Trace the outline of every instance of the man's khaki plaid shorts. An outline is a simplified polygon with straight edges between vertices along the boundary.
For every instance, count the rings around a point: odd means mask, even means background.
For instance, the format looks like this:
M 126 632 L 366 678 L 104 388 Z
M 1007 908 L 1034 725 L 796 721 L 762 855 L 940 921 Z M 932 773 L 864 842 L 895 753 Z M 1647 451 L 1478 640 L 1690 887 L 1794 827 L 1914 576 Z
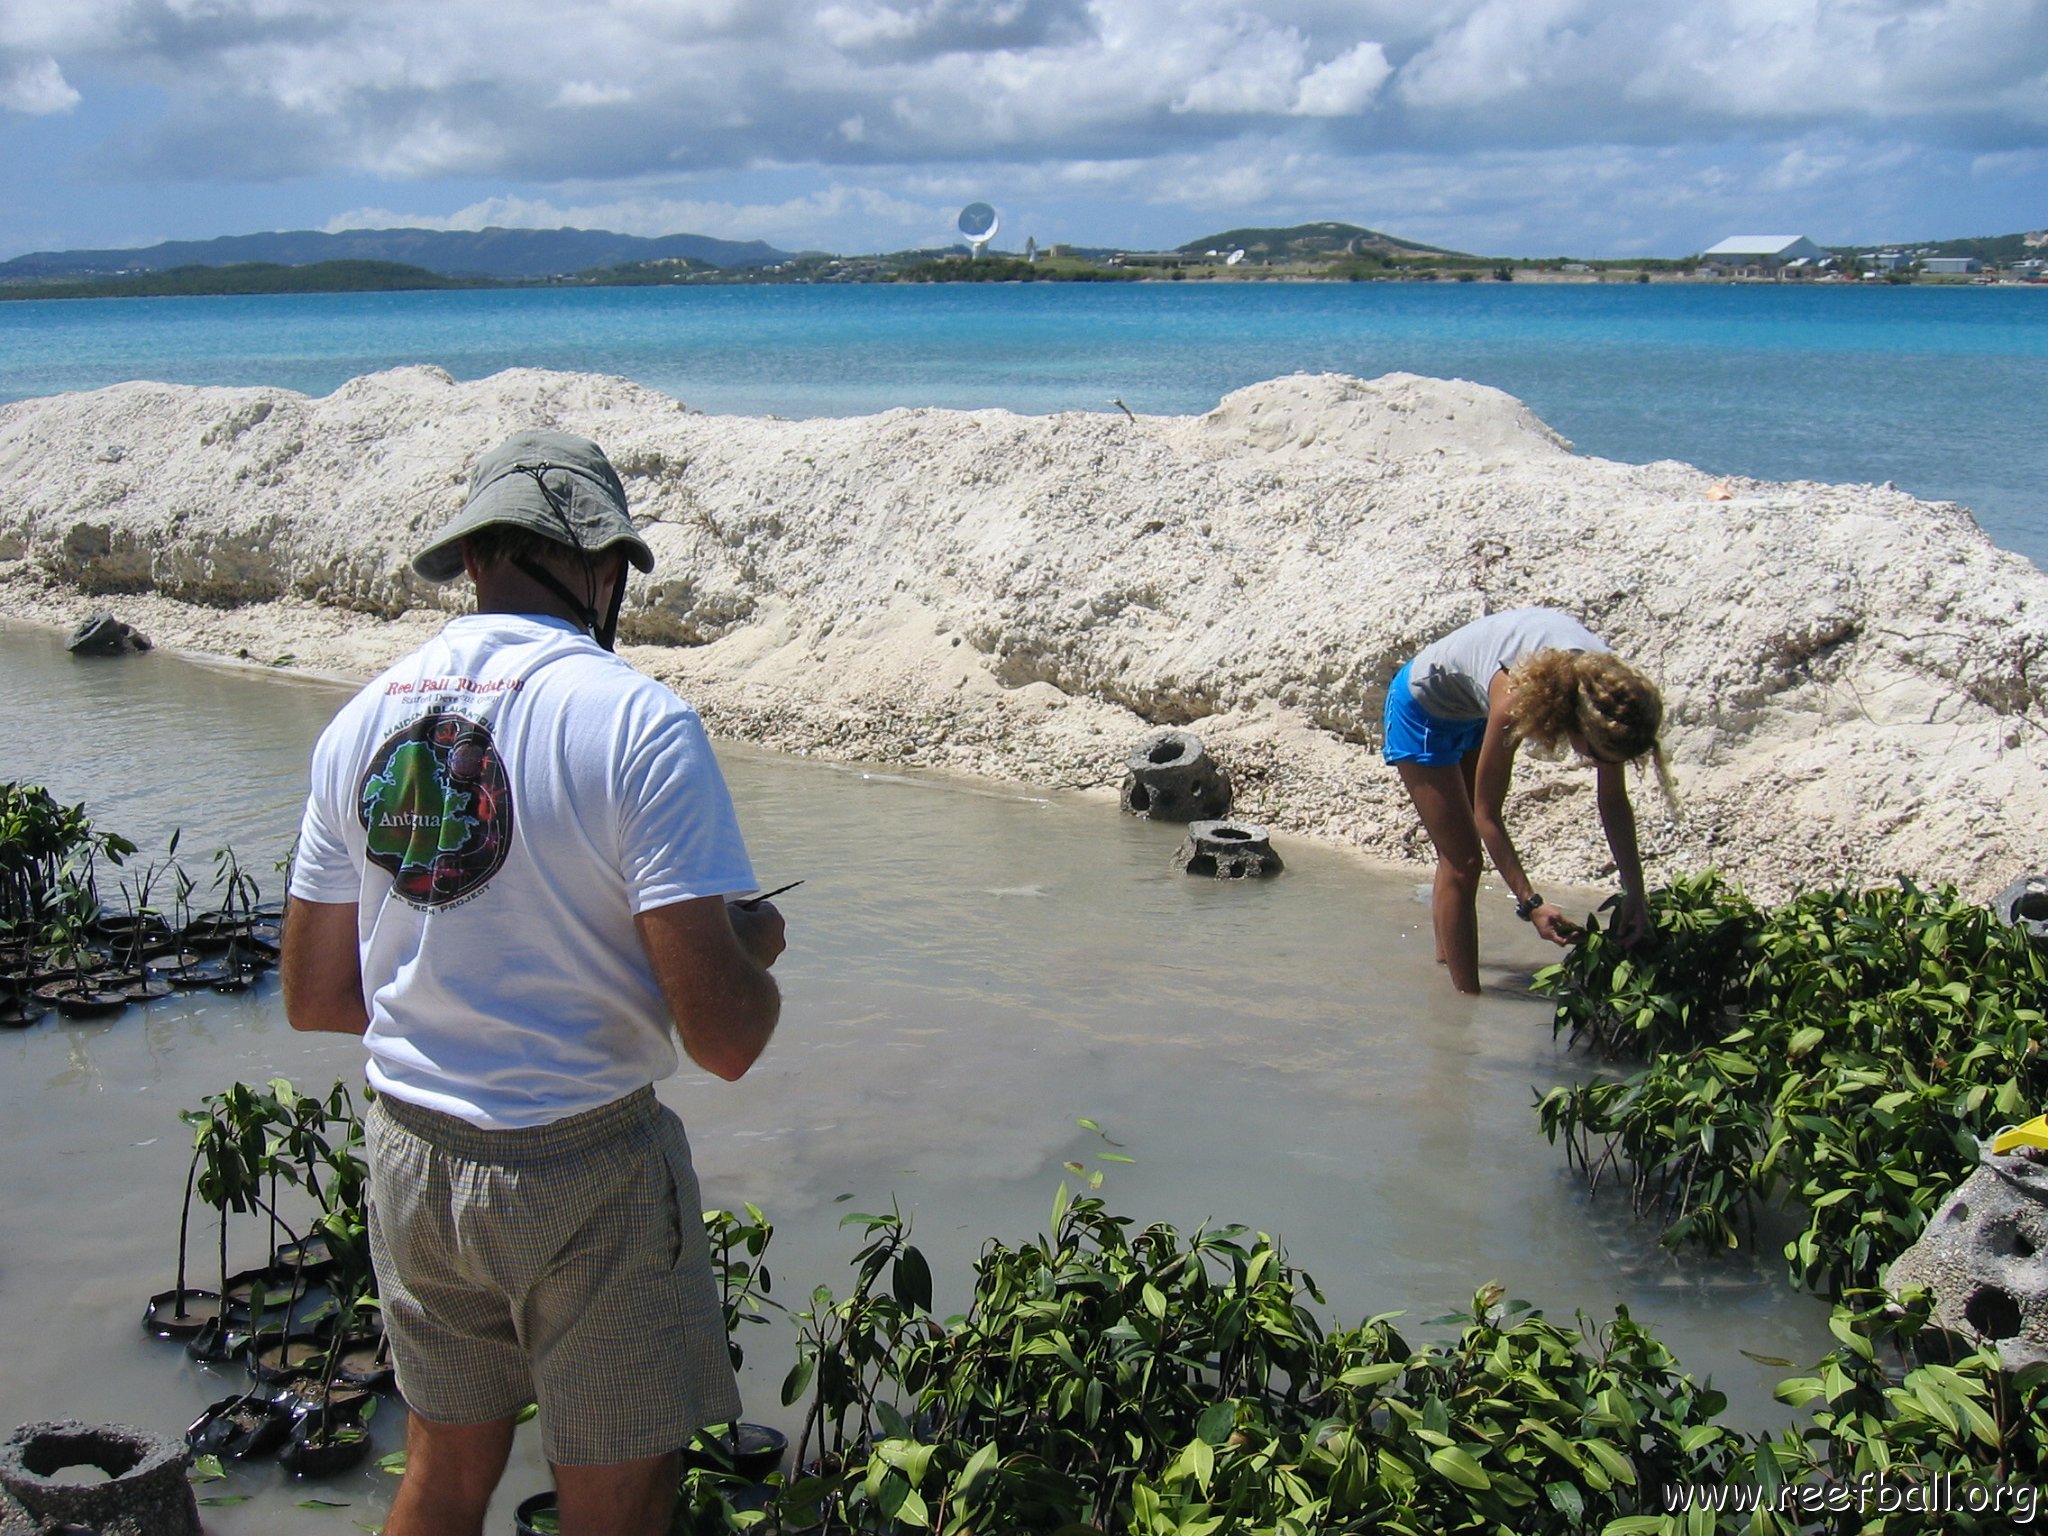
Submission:
M 699 1427 L 733 1420 L 740 1406 L 702 1223 L 699 1191 L 683 1126 L 647 1088 L 590 1112 L 540 1127 L 488 1132 L 436 1111 L 380 1096 L 367 1118 L 371 1244 L 400 1392 L 413 1412 L 442 1423 L 486 1423 L 538 1402 L 544 1454 L 554 1464 L 603 1465 L 667 1453 L 685 1444 Z

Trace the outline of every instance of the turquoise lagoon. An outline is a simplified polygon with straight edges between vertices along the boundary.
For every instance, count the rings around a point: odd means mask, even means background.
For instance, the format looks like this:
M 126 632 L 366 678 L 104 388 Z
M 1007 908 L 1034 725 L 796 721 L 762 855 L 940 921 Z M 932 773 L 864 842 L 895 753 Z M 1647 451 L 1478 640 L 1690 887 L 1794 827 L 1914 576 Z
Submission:
M 626 375 L 713 414 L 858 415 L 900 406 L 1108 411 L 1118 399 L 1138 413 L 1201 413 L 1231 389 L 1293 371 L 1338 371 L 1369 377 L 1393 370 L 1472 379 L 1516 394 L 1584 453 L 1633 462 L 1678 458 L 1721 474 L 1895 484 L 1920 497 L 1965 503 L 1998 543 L 2048 567 L 2048 288 L 1556 283 L 853 286 L 573 289 L 0 303 L 0 401 L 146 379 L 217 385 L 275 385 L 321 395 L 365 371 L 429 363 L 467 380 L 519 365 Z

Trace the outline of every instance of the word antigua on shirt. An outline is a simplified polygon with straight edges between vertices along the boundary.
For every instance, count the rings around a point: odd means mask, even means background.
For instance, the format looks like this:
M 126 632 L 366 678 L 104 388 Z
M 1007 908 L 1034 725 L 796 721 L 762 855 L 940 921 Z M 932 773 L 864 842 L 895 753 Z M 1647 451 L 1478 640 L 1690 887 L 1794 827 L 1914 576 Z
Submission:
M 426 678 L 415 681 L 395 681 L 387 685 L 386 696 L 410 695 L 416 693 L 449 693 L 492 694 L 523 689 L 525 678 L 512 678 L 488 680 L 455 677 L 451 678 Z

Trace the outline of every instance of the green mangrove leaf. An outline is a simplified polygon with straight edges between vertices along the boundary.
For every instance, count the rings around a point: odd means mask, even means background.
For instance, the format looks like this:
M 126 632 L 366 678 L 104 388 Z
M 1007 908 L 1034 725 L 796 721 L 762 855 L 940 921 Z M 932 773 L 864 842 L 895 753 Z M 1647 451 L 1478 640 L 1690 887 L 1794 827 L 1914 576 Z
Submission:
M 1580 1443 L 1614 1480 L 1632 1486 L 1636 1483 L 1636 1475 L 1632 1462 L 1615 1447 L 1601 1440 L 1587 1440 Z
M 1583 1523 L 1585 1515 L 1583 1495 L 1577 1486 L 1568 1482 L 1557 1481 L 1544 1484 L 1544 1494 L 1551 1506 L 1564 1516 L 1571 1528 L 1576 1529 Z
M 1448 1446 L 1433 1451 L 1429 1458 L 1430 1465 L 1441 1475 L 1460 1486 L 1476 1490 L 1487 1490 L 1493 1482 L 1484 1469 L 1463 1448 Z

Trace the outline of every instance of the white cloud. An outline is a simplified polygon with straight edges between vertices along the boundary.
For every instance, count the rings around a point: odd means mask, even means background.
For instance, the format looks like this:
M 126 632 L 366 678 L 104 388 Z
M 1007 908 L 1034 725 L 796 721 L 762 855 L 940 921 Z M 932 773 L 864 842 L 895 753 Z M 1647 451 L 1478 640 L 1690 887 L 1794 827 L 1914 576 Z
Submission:
M 607 107 L 628 104 L 635 100 L 635 93 L 631 88 L 618 84 L 607 84 L 583 80 L 564 82 L 554 97 L 556 105 L 573 108 Z
M 646 194 L 580 203 L 503 196 L 480 200 L 449 214 L 398 211 L 388 207 L 357 207 L 333 216 L 324 226 L 329 232 L 371 228 L 412 228 L 473 231 L 491 227 L 524 228 L 597 228 L 650 237 L 679 232 L 804 245 L 816 244 L 818 230 L 852 218 L 889 237 L 862 248 L 888 247 L 951 218 L 956 206 L 949 202 L 913 202 L 873 189 L 837 184 L 778 202 L 746 202 L 682 198 Z
M 2036 222 L 2048 135 L 2048 0 L 1696 0 L 1682 8 L 1625 0 L 324 0 L 0 0 L 0 133 L 28 134 L 22 114 L 68 112 L 67 136 L 96 146 L 84 170 L 104 185 L 347 185 L 346 200 L 475 214 L 479 185 L 559 222 L 696 220 L 709 231 L 788 242 L 882 245 L 949 217 L 958 193 L 1091 207 L 1101 219 L 1174 206 L 1195 227 L 1298 213 L 1384 226 L 1424 219 L 1445 243 L 1544 239 L 1594 252 L 1619 239 L 1710 243 L 1721 223 L 1813 224 L 1938 201 L 1966 182 L 1989 204 L 2009 176 L 2015 228 Z M 29 168 L 9 158 L 55 207 L 80 165 Z M 1048 218 L 1039 238 L 1122 239 L 1119 229 L 1054 231 Z M 1872 167 L 1902 149 L 1894 187 Z M 1572 226 L 1602 238 L 1561 241 Z
M 71 111 L 82 100 L 80 93 L 69 84 L 55 59 L 46 57 L 19 65 L 0 78 L 0 108 L 27 115 L 47 115 Z
M 2039 177 L 2048 172 L 2048 149 L 1993 152 L 1972 157 L 1968 167 L 1971 177 L 1994 181 L 2011 181 L 2023 177 Z
M 1292 110 L 1297 116 L 1330 117 L 1356 114 L 1369 105 L 1393 71 L 1382 46 L 1374 41 L 1356 45 L 1302 78 Z
M 815 22 L 819 35 L 835 48 L 856 49 L 871 47 L 883 42 L 900 42 L 915 34 L 915 19 L 909 12 L 884 5 L 826 4 L 819 9 Z
M 1423 108 L 1451 108 L 1480 105 L 1524 93 L 1549 73 L 1553 55 L 1571 34 L 1565 30 L 1583 8 L 1579 0 L 1484 0 L 1467 15 L 1438 35 L 1402 70 L 1400 92 L 1406 102 Z
M 331 170 L 389 174 L 393 165 L 443 166 L 444 154 L 394 146 L 419 120 L 459 118 L 496 147 L 470 169 L 546 182 L 564 175 L 627 177 L 659 169 L 685 143 L 689 165 L 743 166 L 755 159 L 974 160 L 994 146 L 1027 146 L 1049 158 L 1172 152 L 1233 135 L 1245 118 L 1320 120 L 1372 115 L 1381 142 L 1503 148 L 1535 142 L 1659 142 L 1846 119 L 1984 136 L 1984 119 L 2048 125 L 2048 7 L 2036 0 L 1704 0 L 1681 8 L 1633 0 L 1029 0 L 234 0 L 11 0 L 0 11 L 0 48 L 46 72 L 86 62 L 161 90 L 174 133 L 182 116 L 196 125 L 177 150 L 230 177 L 252 156 L 268 163 L 293 118 L 317 119 Z M 58 100 L 68 86 L 35 91 L 49 76 L 15 74 L 11 100 Z M 643 130 L 600 111 L 631 104 Z
M 1803 190 L 1822 185 L 1841 174 L 1848 163 L 1848 156 L 1840 151 L 1828 152 L 1804 144 L 1791 147 L 1759 177 L 1759 186 L 1777 192 Z
M 1229 114 L 1284 113 L 1293 103 L 1304 68 L 1306 48 L 1303 39 L 1291 30 L 1279 31 L 1247 24 L 1223 40 L 1201 39 L 1210 46 L 1209 57 L 1192 62 L 1183 51 L 1179 60 L 1197 63 L 1171 104 L 1175 112 Z
M 120 47 L 125 24 L 131 19 L 133 0 L 14 0 L 0 9 L 0 52 L 35 54 L 65 53 L 75 49 L 96 49 Z

